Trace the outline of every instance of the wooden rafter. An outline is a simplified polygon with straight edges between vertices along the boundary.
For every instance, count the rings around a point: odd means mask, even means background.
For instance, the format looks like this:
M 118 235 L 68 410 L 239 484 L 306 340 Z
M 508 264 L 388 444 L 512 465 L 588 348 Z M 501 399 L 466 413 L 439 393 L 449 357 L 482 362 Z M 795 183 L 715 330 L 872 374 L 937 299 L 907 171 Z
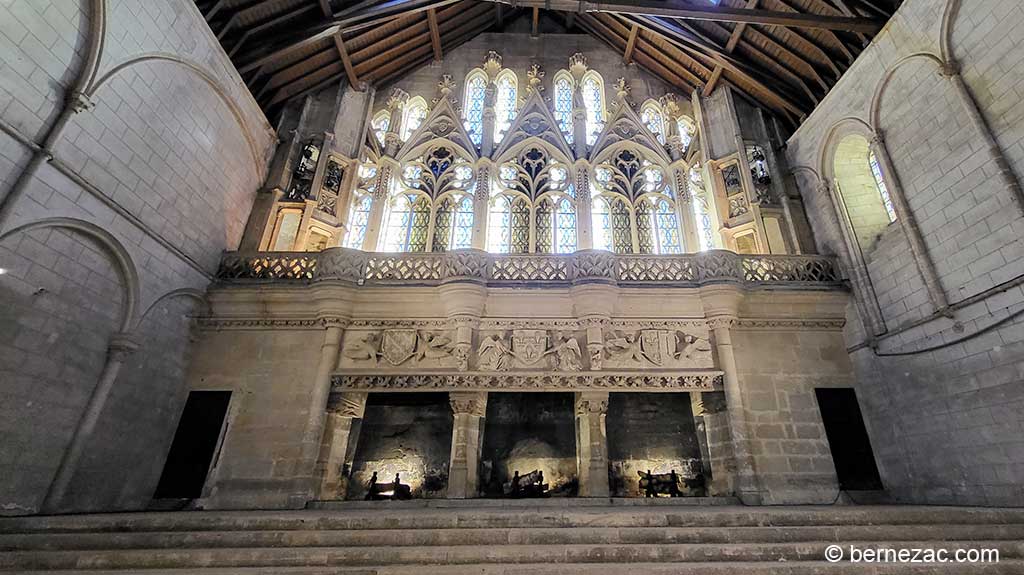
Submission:
M 361 84 L 354 68 L 343 38 L 339 31 L 333 37 L 334 43 L 341 59 L 350 86 L 357 90 L 361 89 Z
M 718 6 L 699 7 L 694 4 L 683 4 L 672 1 L 652 0 L 621 0 L 594 2 L 583 0 L 487 0 L 518 6 L 582 12 L 604 12 L 631 15 L 741 23 L 749 23 L 856 31 L 873 33 L 878 31 L 885 22 L 868 18 L 798 13 L 791 13 Z
M 427 12 L 427 16 L 430 30 L 432 46 L 435 60 L 440 62 L 443 58 L 443 54 L 439 29 L 436 9 L 431 8 Z
M 624 62 L 628 64 L 631 62 L 639 30 L 639 26 L 635 23 L 630 30 L 623 57 Z

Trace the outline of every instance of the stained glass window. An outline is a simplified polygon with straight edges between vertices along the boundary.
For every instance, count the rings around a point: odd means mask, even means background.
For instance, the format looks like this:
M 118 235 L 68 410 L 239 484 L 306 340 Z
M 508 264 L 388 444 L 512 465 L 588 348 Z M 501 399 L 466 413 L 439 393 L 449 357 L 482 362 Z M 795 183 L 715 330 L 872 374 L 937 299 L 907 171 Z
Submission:
M 482 71 L 475 71 L 468 76 L 466 87 L 464 115 L 466 129 L 473 143 L 479 146 L 482 140 L 483 126 L 483 112 L 487 81 Z
M 663 117 L 661 112 L 655 103 L 648 103 L 644 108 L 642 112 L 641 119 L 646 126 L 658 139 L 663 145 L 665 142 L 665 134 Z
M 582 92 L 586 113 L 587 144 L 593 146 L 604 127 L 604 96 L 602 83 L 594 72 L 589 72 L 582 82 Z
M 607 199 L 603 198 L 597 198 L 593 201 L 592 208 L 592 222 L 593 244 L 595 249 L 600 249 L 613 252 L 611 222 L 611 213 L 609 208 Z
M 506 196 L 499 196 L 492 199 L 488 222 L 488 251 L 495 253 L 509 253 L 511 223 L 511 206 L 509 200 Z
M 883 178 L 881 167 L 873 151 L 869 155 L 869 164 L 877 187 L 890 222 L 895 222 L 897 218 L 889 192 Z
M 356 249 L 362 249 L 372 205 L 372 199 L 369 194 L 360 194 L 358 193 L 353 196 L 353 204 L 351 210 L 347 227 L 348 229 L 345 243 L 345 247 Z
M 649 200 L 643 199 L 638 202 L 635 209 L 639 253 L 644 254 L 652 254 L 657 253 L 655 249 L 656 241 L 652 224 L 652 210 Z
M 572 101 L 573 97 L 573 87 L 571 79 L 567 76 L 556 77 L 554 84 L 554 115 L 558 123 L 559 127 L 569 144 L 573 143 Z
M 511 235 L 509 253 L 529 253 L 530 216 L 530 207 L 528 202 L 523 198 L 517 198 L 512 202 L 511 213 Z
M 374 116 L 372 123 L 372 130 L 378 140 L 382 145 L 385 141 L 385 136 L 390 123 L 390 114 L 386 109 Z
M 425 251 L 430 217 L 430 202 L 426 197 L 413 195 L 400 194 L 392 200 L 385 237 L 384 250 L 390 252 L 413 251 Z
M 626 205 L 622 200 L 615 199 L 610 202 L 611 217 L 612 243 L 615 252 L 620 253 L 633 253 L 632 235 L 629 210 Z
M 681 117 L 677 119 L 677 127 L 681 141 L 681 144 L 684 150 L 687 149 L 692 141 L 694 133 L 694 124 L 687 118 Z
M 496 83 L 497 87 L 495 106 L 495 128 L 494 139 L 495 143 L 500 142 L 507 131 L 511 126 L 516 114 L 517 88 L 517 78 L 513 72 L 506 70 L 499 77 Z
M 434 219 L 434 232 L 431 250 L 435 252 L 442 252 L 447 250 L 451 234 L 452 214 L 454 207 L 454 201 L 452 197 L 448 196 L 443 199 L 436 207 Z
M 455 206 L 455 210 L 454 215 L 450 246 L 451 249 L 461 249 L 470 248 L 472 244 L 472 237 L 474 222 L 474 213 L 473 200 L 471 196 L 463 196 Z
M 576 251 L 577 243 L 577 230 L 575 206 L 567 199 L 563 198 L 557 205 L 557 209 L 555 213 L 555 233 L 556 237 L 555 246 L 556 253 L 572 253 Z
M 710 206 L 700 171 L 697 166 L 692 166 L 689 172 L 689 189 L 694 215 L 698 228 L 697 232 L 700 251 L 714 249 L 713 232 Z
M 553 215 L 554 211 L 550 198 L 545 198 L 539 204 L 536 209 L 535 216 L 536 225 L 535 229 L 536 239 L 536 253 L 552 253 L 554 242 Z
M 662 199 L 657 201 L 657 205 L 654 214 L 654 228 L 657 239 L 656 244 L 658 254 L 677 254 L 682 252 L 679 231 L 679 224 L 675 209 L 669 202 Z
M 417 130 L 428 115 L 428 111 L 426 103 L 421 96 L 412 100 L 406 105 L 401 134 L 400 134 L 402 141 L 407 141 L 412 134 Z

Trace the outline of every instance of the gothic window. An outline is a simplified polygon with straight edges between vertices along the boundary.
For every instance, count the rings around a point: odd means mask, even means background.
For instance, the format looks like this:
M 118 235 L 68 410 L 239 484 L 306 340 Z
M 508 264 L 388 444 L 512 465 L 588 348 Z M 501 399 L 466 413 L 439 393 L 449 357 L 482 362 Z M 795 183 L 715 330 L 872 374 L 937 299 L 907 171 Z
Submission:
M 593 145 L 604 128 L 605 103 L 603 81 L 598 73 L 589 70 L 584 76 L 581 86 L 582 94 L 586 111 L 586 122 L 587 144 Z
M 518 198 L 512 201 L 511 212 L 511 233 L 509 253 L 515 253 L 520 254 L 529 252 L 530 214 L 530 207 L 528 202 L 523 198 Z
M 677 128 L 680 138 L 682 147 L 684 150 L 688 149 L 693 139 L 695 132 L 695 126 L 692 120 L 684 116 L 682 116 L 676 119 Z
M 555 214 L 555 251 L 558 253 L 572 253 L 576 251 L 577 245 L 577 235 L 576 212 L 574 204 L 564 197 L 562 200 L 558 202 Z
M 569 144 L 573 144 L 573 123 L 572 119 L 573 97 L 573 82 L 570 75 L 562 70 L 555 78 L 553 83 L 554 89 L 554 116 L 558 123 L 559 127 Z
M 635 211 L 638 245 L 639 252 L 645 254 L 676 254 L 681 253 L 679 226 L 674 204 L 661 197 L 650 195 L 641 199 L 636 203 Z
M 869 163 L 874 180 L 884 206 L 890 223 L 895 222 L 897 218 L 893 205 L 890 194 L 885 183 L 880 165 L 875 154 L 872 150 L 869 154 Z
M 641 119 L 645 125 L 657 138 L 663 145 L 665 142 L 665 132 L 663 115 L 659 105 L 652 100 L 644 104 L 641 114 Z
M 492 198 L 488 224 L 488 251 L 496 253 L 527 253 L 529 250 L 530 206 L 525 198 L 509 194 L 502 194 Z
M 552 202 L 550 198 L 545 198 L 536 206 L 535 215 L 536 253 L 550 253 L 553 251 L 554 237 L 554 227 L 552 219 L 554 212 Z
M 385 136 L 390 124 L 390 114 L 388 110 L 382 110 L 375 115 L 371 123 L 373 133 L 381 144 L 384 144 L 385 140 Z
M 463 249 L 470 248 L 472 244 L 472 237 L 474 222 L 474 213 L 473 198 L 469 195 L 465 195 L 456 203 L 453 218 L 452 227 L 451 240 L 449 245 L 450 249 Z
M 498 144 L 511 126 L 515 118 L 517 105 L 517 76 L 510 70 L 505 70 L 499 74 L 496 83 L 495 115 L 494 142 Z
M 710 206 L 700 170 L 696 165 L 689 169 L 689 180 L 688 184 L 694 216 L 697 224 L 697 232 L 700 251 L 714 249 L 713 231 Z
M 606 198 L 595 198 L 592 204 L 592 223 L 593 245 L 595 249 L 600 249 L 613 252 L 611 226 L 611 212 Z
M 347 234 L 345 242 L 345 247 L 356 249 L 362 249 L 372 205 L 372 199 L 369 194 L 361 191 L 356 191 L 353 195 L 353 201 L 352 208 L 350 212 L 347 227 Z
M 426 243 L 430 217 L 430 202 L 426 197 L 418 194 L 412 194 L 400 193 L 392 200 L 388 217 L 387 232 L 385 238 L 384 250 L 390 252 L 421 252 L 426 250 Z
M 536 253 L 571 253 L 576 251 L 577 238 L 575 205 L 567 198 L 555 196 L 547 196 L 541 200 L 536 209 L 535 216 Z
M 473 70 L 467 77 L 464 101 L 464 115 L 465 127 L 473 143 L 477 146 L 481 145 L 483 129 L 483 113 L 485 96 L 487 85 L 487 76 L 482 70 Z
M 633 253 L 632 238 L 629 209 L 622 199 L 609 197 L 599 197 L 594 199 L 592 215 L 594 243 L 595 248 L 621 253 Z
M 400 137 L 403 142 L 408 140 L 411 136 L 420 126 L 426 118 L 428 114 L 428 108 L 425 100 L 418 96 L 408 101 L 405 107 L 401 129 Z
M 473 224 L 473 210 L 472 199 L 469 195 L 452 194 L 443 198 L 437 205 L 434 218 L 434 232 L 431 251 L 440 252 L 450 249 L 470 248 Z

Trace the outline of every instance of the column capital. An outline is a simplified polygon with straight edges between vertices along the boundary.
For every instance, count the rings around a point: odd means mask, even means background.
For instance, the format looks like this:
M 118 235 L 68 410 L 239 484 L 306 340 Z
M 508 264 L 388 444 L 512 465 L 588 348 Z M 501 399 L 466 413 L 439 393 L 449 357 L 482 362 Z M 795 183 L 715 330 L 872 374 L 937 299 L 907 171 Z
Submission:
M 363 418 L 368 396 L 368 392 L 346 392 L 332 398 L 327 408 L 328 412 L 342 417 L 357 418 Z
M 94 99 L 87 93 L 79 91 L 73 91 L 67 95 L 67 104 L 74 113 L 79 113 L 93 109 L 96 103 Z
M 577 392 L 575 399 L 575 412 L 577 416 L 592 415 L 607 415 L 609 392 Z
M 454 415 L 466 414 L 479 417 L 484 417 L 486 413 L 486 408 L 488 395 L 487 392 L 449 392 L 449 403 Z

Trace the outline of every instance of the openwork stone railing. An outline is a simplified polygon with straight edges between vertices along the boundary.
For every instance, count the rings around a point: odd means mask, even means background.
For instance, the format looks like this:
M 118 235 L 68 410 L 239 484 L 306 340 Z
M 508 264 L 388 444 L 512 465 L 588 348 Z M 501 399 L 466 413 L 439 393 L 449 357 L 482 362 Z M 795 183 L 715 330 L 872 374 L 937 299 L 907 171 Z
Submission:
M 457 250 L 445 253 L 377 253 L 341 248 L 331 248 L 318 253 L 291 252 L 225 253 L 217 277 L 222 280 L 294 280 L 315 281 L 338 280 L 362 285 L 377 284 L 435 284 L 453 281 L 477 281 L 493 285 L 529 283 L 581 283 L 598 281 L 623 285 L 697 285 L 722 282 L 746 284 L 822 287 L 839 285 L 843 279 L 837 260 L 831 257 L 818 256 L 742 255 L 720 250 L 671 256 L 619 255 L 597 250 L 586 250 L 567 255 L 520 255 L 492 254 L 477 250 Z

